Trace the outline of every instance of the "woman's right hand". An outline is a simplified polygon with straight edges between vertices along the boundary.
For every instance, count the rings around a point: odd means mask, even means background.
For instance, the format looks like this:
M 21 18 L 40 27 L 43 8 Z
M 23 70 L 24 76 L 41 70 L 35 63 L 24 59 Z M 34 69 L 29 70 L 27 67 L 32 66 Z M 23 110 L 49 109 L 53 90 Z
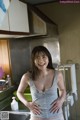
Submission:
M 41 113 L 41 111 L 39 105 L 34 102 L 29 102 L 28 101 L 27 106 L 30 110 L 31 111 L 35 114 L 38 115 L 36 114 L 40 115 Z

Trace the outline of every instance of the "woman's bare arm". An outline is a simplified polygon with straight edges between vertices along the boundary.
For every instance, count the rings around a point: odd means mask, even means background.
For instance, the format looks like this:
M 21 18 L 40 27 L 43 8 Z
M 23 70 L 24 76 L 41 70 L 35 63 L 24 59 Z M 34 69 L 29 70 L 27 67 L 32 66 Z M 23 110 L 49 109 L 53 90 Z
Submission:
M 40 108 L 39 107 L 34 101 L 28 102 L 25 97 L 24 94 L 24 92 L 27 86 L 28 86 L 28 81 L 29 83 L 30 77 L 28 73 L 26 74 L 24 74 L 21 79 L 21 81 L 18 88 L 17 93 L 17 95 L 20 101 L 27 107 L 32 111 L 33 111 L 34 114 L 40 114 L 41 112 Z
M 58 85 L 60 92 L 60 97 L 59 97 L 62 102 L 63 103 L 65 99 L 66 95 L 66 89 L 64 83 L 62 72 L 59 72 L 58 75 Z
M 20 101 L 26 106 L 27 106 L 28 101 L 26 99 L 24 95 L 24 92 L 28 85 L 29 77 L 28 73 L 27 73 L 23 75 L 20 82 L 19 86 L 17 90 L 17 95 Z

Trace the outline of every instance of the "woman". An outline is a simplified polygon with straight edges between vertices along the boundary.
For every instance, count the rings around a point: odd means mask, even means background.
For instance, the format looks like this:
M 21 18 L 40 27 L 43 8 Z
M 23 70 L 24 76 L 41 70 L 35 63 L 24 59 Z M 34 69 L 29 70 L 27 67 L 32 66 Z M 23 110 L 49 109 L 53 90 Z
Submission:
M 52 65 L 52 60 L 51 55 L 47 49 L 48 48 L 46 48 L 42 46 L 36 46 L 32 51 L 32 71 L 30 72 L 25 73 L 22 77 L 20 84 L 17 91 L 17 95 L 20 100 L 24 105 L 30 109 L 31 113 L 31 119 L 29 120 L 64 120 L 62 110 L 62 105 L 65 99 L 66 93 L 64 84 L 63 79 L 62 73 L 55 70 Z M 32 102 L 28 102 L 23 95 L 24 91 L 29 84 L 31 92 L 32 98 Z M 61 94 L 58 98 L 57 92 L 57 88 L 59 88 L 61 92 Z

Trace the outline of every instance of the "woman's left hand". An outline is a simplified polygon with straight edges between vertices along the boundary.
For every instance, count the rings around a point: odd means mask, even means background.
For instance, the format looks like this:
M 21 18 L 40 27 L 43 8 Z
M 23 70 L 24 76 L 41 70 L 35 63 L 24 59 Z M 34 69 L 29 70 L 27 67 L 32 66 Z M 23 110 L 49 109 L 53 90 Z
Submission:
M 50 112 L 54 112 L 52 113 L 57 112 L 58 112 L 60 108 L 61 108 L 63 103 L 59 97 L 58 99 L 57 99 L 51 103 L 51 104 Z

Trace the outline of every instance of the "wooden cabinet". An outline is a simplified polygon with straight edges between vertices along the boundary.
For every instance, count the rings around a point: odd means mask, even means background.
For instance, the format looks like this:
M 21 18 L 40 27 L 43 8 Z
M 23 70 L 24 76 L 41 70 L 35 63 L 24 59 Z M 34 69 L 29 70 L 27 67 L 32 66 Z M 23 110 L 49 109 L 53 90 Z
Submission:
M 29 32 L 29 24 L 28 17 L 27 4 L 24 3 L 19 1 L 20 0 L 12 0 L 9 8 L 9 17 L 10 31 L 23 32 Z
M 10 58 L 10 53 L 9 44 L 8 40 L 0 40 L 0 66 L 2 67 L 6 74 L 10 74 L 11 76 L 11 71 Z

